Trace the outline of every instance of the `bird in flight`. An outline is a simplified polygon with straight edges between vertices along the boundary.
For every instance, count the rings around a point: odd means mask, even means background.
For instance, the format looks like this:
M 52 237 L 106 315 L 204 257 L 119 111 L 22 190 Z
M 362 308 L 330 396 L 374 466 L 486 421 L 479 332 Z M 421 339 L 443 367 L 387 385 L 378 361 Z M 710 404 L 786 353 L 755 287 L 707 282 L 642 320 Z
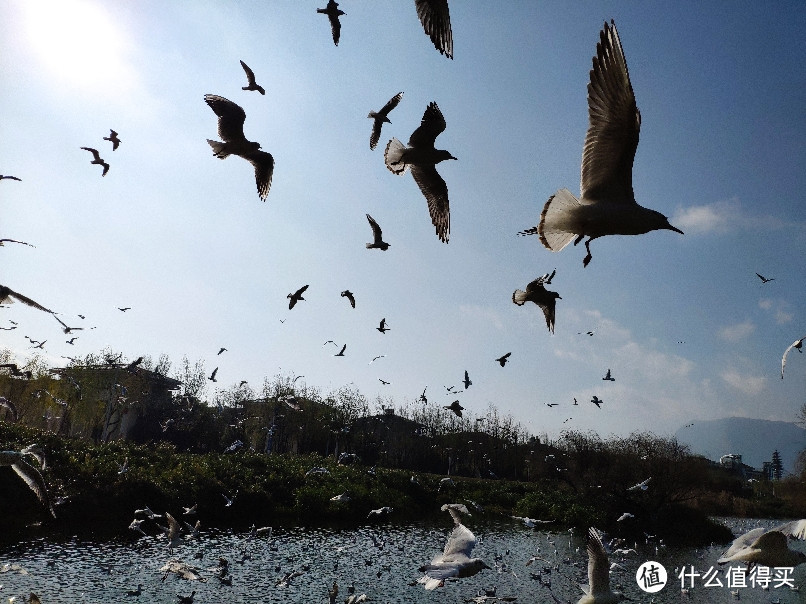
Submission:
M 531 301 L 540 307 L 543 312 L 549 332 L 553 334 L 555 325 L 555 308 L 557 299 L 562 299 L 557 292 L 550 291 L 545 289 L 544 284 L 551 280 L 545 275 L 530 282 L 526 287 L 526 291 L 516 289 L 512 295 L 512 300 L 516 305 L 523 306 L 527 301 Z
M 37 247 L 22 241 L 5 238 L 1 239 L 0 240 L 0 247 L 4 246 L 5 243 L 16 243 L 26 245 L 32 247 Z
M 384 385 L 388 385 L 391 383 L 388 381 L 386 381 L 380 378 L 378 378 L 380 382 Z
M 452 411 L 457 417 L 462 417 L 462 412 L 464 408 L 457 399 L 451 405 L 442 407 L 445 409 Z
M 110 166 L 100 157 L 99 153 L 96 149 L 92 148 L 85 147 L 81 147 L 82 150 L 88 151 L 92 153 L 94 158 L 90 163 L 99 165 L 103 167 L 102 177 L 106 175 L 108 171 Z
M 616 603 L 626 598 L 619 592 L 613 592 L 610 588 L 610 566 L 605 549 L 598 531 L 590 526 L 588 533 L 587 551 L 589 559 L 588 564 L 588 585 L 583 586 L 584 596 L 579 600 L 579 604 Z
M 508 352 L 502 356 L 496 359 L 495 360 L 502 366 L 500 367 L 504 367 L 508 361 L 511 354 L 511 352 Z
M 371 364 L 377 360 L 381 358 L 383 358 L 387 355 L 379 355 L 377 356 L 376 356 L 371 360 L 369 364 Z
M 592 240 L 607 235 L 638 235 L 662 228 L 684 234 L 670 223 L 662 213 L 637 205 L 632 186 L 632 174 L 633 162 L 638 143 L 641 120 L 629 76 L 625 57 L 615 23 L 604 24 L 593 62 L 588 90 L 589 124 L 583 149 L 581 176 L 581 196 L 578 200 L 568 189 L 560 189 L 545 203 L 538 226 L 519 232 L 519 236 L 538 234 L 543 246 L 554 252 L 560 251 L 573 239 L 576 246 L 584 237 L 587 254 L 583 260 L 583 266 L 587 266 L 592 258 L 589 246 Z
M 382 240 L 382 232 L 381 228 L 375 220 L 368 214 L 366 214 L 367 219 L 372 229 L 374 239 L 372 243 L 366 243 L 366 249 L 379 249 L 383 251 L 387 250 L 391 245 Z
M 418 400 L 424 404 L 427 404 L 427 398 L 425 394 L 427 389 L 427 386 L 426 386 L 423 391 L 421 395 L 419 396 Z
M 612 377 L 610 368 L 608 369 L 605 376 L 602 379 L 602 380 L 607 381 L 615 381 L 615 378 Z
M 600 399 L 595 395 L 594 394 L 590 402 L 597 406 L 597 408 L 601 408 L 601 405 L 604 401 Z
M 425 32 L 429 37 L 437 50 L 448 58 L 453 59 L 453 47 L 452 32 L 449 13 L 448 0 L 415 0 L 417 13 Z
M 36 468 L 29 464 L 24 459 L 25 455 L 30 454 L 26 448 L 21 451 L 0 451 L 0 466 L 10 466 L 34 493 L 42 504 L 51 514 L 55 518 L 56 516 L 47 494 L 45 482 L 40 473 Z
M 398 139 L 392 138 L 387 144 L 384 157 L 387 168 L 393 173 L 402 176 L 409 167 L 413 177 L 427 201 L 432 222 L 441 241 L 448 243 L 450 227 L 450 215 L 447 185 L 435 168 L 436 164 L 444 160 L 457 159 L 448 151 L 434 148 L 436 137 L 446 129 L 446 122 L 436 102 L 431 102 L 426 109 L 420 125 L 412 134 L 408 142 L 408 146 L 404 146 Z
M 4 175 L 0 174 L 0 180 L 8 179 L 17 181 L 21 181 L 21 179 L 15 176 L 8 175 Z
M 217 355 L 221 355 L 224 352 L 229 350 L 224 347 L 221 347 L 217 354 Z
M 341 292 L 340 296 L 342 297 L 346 297 L 349 301 L 351 305 L 352 308 L 355 308 L 355 301 L 354 294 L 349 290 L 345 290 Z
M 342 357 L 345 356 L 346 344 L 344 344 L 339 352 L 334 355 L 334 356 L 338 356 Z
M 464 373 L 464 377 L 463 381 L 465 390 L 467 390 L 470 385 L 472 385 L 472 381 L 470 380 L 469 375 L 467 370 L 465 370 Z
M 6 286 L 0 284 L 0 304 L 9 304 L 16 300 L 34 308 L 51 314 L 55 317 L 55 313 L 51 310 L 46 308 L 33 300 L 23 295 L 18 293 Z
M 261 95 L 265 95 L 265 91 L 264 88 L 257 84 L 254 73 L 251 68 L 246 65 L 244 61 L 240 60 L 240 63 L 247 77 L 248 81 L 248 86 L 242 87 L 242 90 L 249 91 L 258 91 Z
M 224 160 L 230 155 L 236 155 L 250 162 L 254 166 L 257 189 L 260 198 L 265 201 L 270 189 L 274 167 L 274 160 L 271 154 L 260 150 L 261 144 L 247 140 L 243 131 L 243 127 L 246 117 L 244 110 L 237 104 L 223 97 L 212 94 L 206 94 L 204 100 L 218 116 L 218 133 L 223 142 L 206 139 L 214 152 L 214 156 Z
M 316 9 L 318 13 L 327 15 L 331 26 L 332 37 L 335 45 L 338 46 L 341 26 L 339 19 L 340 16 L 346 14 L 346 13 L 338 8 L 338 3 L 333 0 L 329 0 L 325 9 Z
M 370 111 L 367 117 L 374 120 L 370 141 L 370 149 L 374 150 L 379 140 L 383 123 L 391 123 L 388 114 L 398 105 L 402 98 L 404 93 L 400 92 L 393 97 L 378 111 Z
M 781 364 L 781 378 L 784 379 L 784 371 L 787 357 L 789 353 L 793 348 L 798 350 L 801 354 L 804 340 L 806 340 L 806 335 L 804 337 L 794 342 L 787 348 L 783 354 Z
M 208 379 L 209 380 L 213 382 L 217 382 L 216 375 L 217 375 L 218 367 L 216 367 L 212 372 Z
M 110 130 L 110 137 L 103 137 L 103 140 L 111 141 L 113 145 L 113 151 L 117 150 L 121 141 L 118 136 L 117 132 L 111 129 Z
M 648 488 L 648 483 L 650 482 L 651 478 L 652 477 L 650 477 L 639 483 L 628 488 L 627 490 L 630 491 L 634 491 L 639 490 L 646 491 Z
M 550 407 L 558 406 L 558 403 L 546 403 L 547 407 L 552 408 Z
M 76 335 L 69 340 L 68 340 L 65 342 L 71 345 L 74 345 L 75 340 L 79 338 Z
M 125 312 L 131 309 L 131 307 L 118 307 L 118 310 L 122 311 L 120 312 Z
M 379 327 L 375 328 L 384 335 L 386 331 L 390 330 L 390 328 L 386 327 L 386 321 L 384 317 L 380 322 Z
M 773 280 L 775 280 L 775 278 L 766 278 L 760 274 L 759 273 L 755 273 L 759 278 L 762 282 L 764 284 L 765 284 Z
M 305 300 L 303 294 L 307 289 L 310 285 L 305 285 L 297 290 L 296 292 L 290 293 L 286 296 L 290 300 L 289 305 L 289 310 L 293 308 L 299 300 Z

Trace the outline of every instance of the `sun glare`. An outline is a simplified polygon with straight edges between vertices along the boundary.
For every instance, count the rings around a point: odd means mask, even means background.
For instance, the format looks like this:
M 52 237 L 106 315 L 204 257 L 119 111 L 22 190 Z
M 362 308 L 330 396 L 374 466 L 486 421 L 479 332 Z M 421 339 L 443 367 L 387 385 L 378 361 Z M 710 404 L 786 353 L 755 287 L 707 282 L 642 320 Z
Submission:
M 65 84 L 71 84 L 84 89 L 95 89 L 125 82 L 129 74 L 124 58 L 127 47 L 125 33 L 113 20 L 103 5 L 92 0 L 29 0 L 23 4 L 27 14 L 27 35 L 29 43 L 39 56 L 44 66 Z

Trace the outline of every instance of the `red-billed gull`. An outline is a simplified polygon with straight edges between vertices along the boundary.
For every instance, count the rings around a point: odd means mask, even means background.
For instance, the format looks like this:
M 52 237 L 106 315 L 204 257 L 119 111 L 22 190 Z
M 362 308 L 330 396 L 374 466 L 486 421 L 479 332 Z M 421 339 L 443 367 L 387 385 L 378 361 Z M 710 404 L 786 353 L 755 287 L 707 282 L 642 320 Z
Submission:
M 526 286 L 526 291 L 517 289 L 513 292 L 512 301 L 517 305 L 522 306 L 528 301 L 532 302 L 540 307 L 543 312 L 549 332 L 553 334 L 555 325 L 555 308 L 557 299 L 562 299 L 557 292 L 546 290 L 544 286 L 545 281 L 545 276 L 535 279 Z
M 370 140 L 370 149 L 374 150 L 378 142 L 380 136 L 383 123 L 391 123 L 388 114 L 398 105 L 402 98 L 404 93 L 400 92 L 394 96 L 378 111 L 370 111 L 367 117 L 374 120 Z

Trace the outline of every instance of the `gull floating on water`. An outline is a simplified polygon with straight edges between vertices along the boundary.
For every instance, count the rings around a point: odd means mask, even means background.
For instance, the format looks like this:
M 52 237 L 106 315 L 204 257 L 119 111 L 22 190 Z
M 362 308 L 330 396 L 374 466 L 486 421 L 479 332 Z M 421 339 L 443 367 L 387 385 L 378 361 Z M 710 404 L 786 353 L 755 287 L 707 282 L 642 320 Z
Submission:
M 615 25 L 612 20 L 609 25 L 605 22 L 593 61 L 588 90 L 589 124 L 583 149 L 581 173 L 581 196 L 578 200 L 568 189 L 560 189 L 545 203 L 538 226 L 519 232 L 523 235 L 538 234 L 543 246 L 554 252 L 560 251 L 573 240 L 575 245 L 587 236 L 585 244 L 587 252 L 582 265 L 587 266 L 592 257 L 589 246 L 593 239 L 608 235 L 637 235 L 660 229 L 667 229 L 683 234 L 681 230 L 669 224 L 668 219 L 660 213 L 636 204 L 632 185 L 633 162 L 638 143 L 641 120 L 629 76 L 625 56 Z
M 223 97 L 212 94 L 205 94 L 204 99 L 218 117 L 218 133 L 223 142 L 206 139 L 214 152 L 215 157 L 224 159 L 231 155 L 237 155 L 250 162 L 254 166 L 257 189 L 260 197 L 264 202 L 270 190 L 274 167 L 274 160 L 271 154 L 260 150 L 261 144 L 247 140 L 244 134 L 243 128 L 246 117 L 244 110 L 237 104 Z
M 436 102 L 431 102 L 424 112 L 421 124 L 412 134 L 406 146 L 394 137 L 387 144 L 384 156 L 385 163 L 390 172 L 402 176 L 409 167 L 413 177 L 427 201 L 432 222 L 441 241 L 448 243 L 450 228 L 450 211 L 447 185 L 435 168 L 436 164 L 449 159 L 457 159 L 448 151 L 435 149 L 435 139 L 446 129 L 446 122 Z
M 374 120 L 370 141 L 370 149 L 374 150 L 375 149 L 379 139 L 383 123 L 391 123 L 387 115 L 399 104 L 403 96 L 403 92 L 400 92 L 393 97 L 378 111 L 370 111 L 367 117 Z
M 798 350 L 801 354 L 804 340 L 806 340 L 806 336 L 802 337 L 794 342 L 787 348 L 783 354 L 781 364 L 781 378 L 784 379 L 784 371 L 787 357 L 789 353 L 793 348 Z
M 426 575 L 417 581 L 424 584 L 426 590 L 432 590 L 444 585 L 445 578 L 453 577 L 461 578 L 473 576 L 483 569 L 491 568 L 479 558 L 471 558 L 472 551 L 478 541 L 472 532 L 461 523 L 460 512 L 468 513 L 466 506 L 462 504 L 444 504 L 440 510 L 450 512 L 454 522 L 454 529 L 449 536 L 442 554 L 434 557 L 430 564 L 424 565 L 418 569 Z
M 453 60 L 453 46 L 452 33 L 448 3 L 448 0 L 415 0 L 417 13 L 425 32 L 430 38 L 436 49 L 447 57 Z
M 543 312 L 548 329 L 553 334 L 554 332 L 556 299 L 562 299 L 557 292 L 546 290 L 543 284 L 547 282 L 545 275 L 530 282 L 526 287 L 526 291 L 516 289 L 513 293 L 512 300 L 516 305 L 523 306 L 528 300 L 539 306 Z

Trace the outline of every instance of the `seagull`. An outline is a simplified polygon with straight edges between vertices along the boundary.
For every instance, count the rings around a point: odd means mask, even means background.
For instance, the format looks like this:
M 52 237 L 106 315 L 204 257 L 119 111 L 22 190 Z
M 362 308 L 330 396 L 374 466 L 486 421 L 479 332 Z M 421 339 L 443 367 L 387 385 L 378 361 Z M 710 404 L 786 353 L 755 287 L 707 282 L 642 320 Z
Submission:
M 343 493 L 330 498 L 330 501 L 337 502 L 348 502 L 352 499 L 351 498 L 348 493 L 346 491 Z
M 383 380 L 382 378 L 378 378 L 380 382 L 384 385 L 389 385 L 391 382 Z
M 616 521 L 621 522 L 635 517 L 633 514 L 624 512 Z
M 265 95 L 265 91 L 263 87 L 259 86 L 256 82 L 254 73 L 251 68 L 246 65 L 244 61 L 240 60 L 240 63 L 246 74 L 248 81 L 248 86 L 242 87 L 242 90 L 249 91 L 258 91 L 261 95 Z
M 113 151 L 117 150 L 121 141 L 118 136 L 117 132 L 111 129 L 110 130 L 110 137 L 103 137 L 103 140 L 111 141 L 113 145 Z
M 340 351 L 333 356 L 337 356 L 341 357 L 345 356 L 346 344 L 344 344 Z
M 377 516 L 381 516 L 384 514 L 388 514 L 393 512 L 393 507 L 385 506 L 380 508 L 371 510 L 366 518 L 372 517 L 373 515 Z
M 386 321 L 384 317 L 380 322 L 379 327 L 375 328 L 384 335 L 386 333 L 385 332 L 390 330 L 390 328 L 386 327 Z
M 510 356 L 513 353 L 509 352 L 500 357 L 496 359 L 495 360 L 502 366 L 500 367 L 504 367 L 508 361 Z
M 0 285 L 0 304 L 9 304 L 16 300 L 21 302 L 36 309 L 55 315 L 55 314 L 52 310 L 48 309 L 31 299 L 3 285 Z
M 601 408 L 601 405 L 604 401 L 600 399 L 595 395 L 591 398 L 591 403 L 596 404 L 597 408 Z
M 369 364 L 371 364 L 375 361 L 381 358 L 385 358 L 386 355 L 379 355 L 377 356 L 376 356 L 371 360 Z
M 0 396 L 0 407 L 7 409 L 11 412 L 13 419 L 16 422 L 18 418 L 18 415 L 16 407 L 11 401 L 4 397 Z
M 92 148 L 85 147 L 81 147 L 81 149 L 91 152 L 95 158 L 89 163 L 99 165 L 103 167 L 102 177 L 106 175 L 108 171 L 110 166 L 100 157 L 99 153 L 96 149 Z
M 660 213 L 637 204 L 632 187 L 632 168 L 639 137 L 640 119 L 622 47 L 615 25 L 612 21 L 604 24 L 593 62 L 588 89 L 589 123 L 583 151 L 581 175 L 581 196 L 578 200 L 568 189 L 559 189 L 546 203 L 542 211 L 539 225 L 520 232 L 520 236 L 538 234 L 543 246 L 554 252 L 561 251 L 572 239 L 576 245 L 586 237 L 585 245 L 587 253 L 582 263 L 586 267 L 592 258 L 589 247 L 591 240 L 607 235 L 636 235 L 659 229 L 667 229 L 683 234 L 681 230 L 669 224 L 668 219 Z
M 340 296 L 342 297 L 346 297 L 349 301 L 351 305 L 352 308 L 355 308 L 355 300 L 353 292 L 349 290 L 345 290 L 341 292 Z
M 154 513 L 147 505 L 142 509 L 136 509 L 134 512 L 135 515 L 141 514 L 146 516 L 148 519 L 152 520 L 163 517 L 162 515 Z
M 339 16 L 346 14 L 346 13 L 338 8 L 338 3 L 333 0 L 329 0 L 325 9 L 317 9 L 317 13 L 328 15 L 331 27 L 332 35 L 334 43 L 337 47 L 339 42 L 341 25 L 340 26 Z
M 15 176 L 7 175 L 1 175 L 0 173 L 0 180 L 7 179 L 18 181 L 21 181 L 21 179 Z
M 220 347 L 220 349 L 217 354 L 217 355 L 221 355 L 224 352 L 229 350 L 224 347 Z
M 225 507 L 231 507 L 233 504 L 238 494 L 237 490 L 230 499 L 226 494 L 221 494 L 225 501 Z
M 44 480 L 38 470 L 26 462 L 24 458 L 30 452 L 22 451 L 0 451 L 0 467 L 5 466 L 10 466 L 35 494 L 44 507 L 48 509 L 52 516 L 55 518 L 56 514 L 49 500 Z
M 21 244 L 35 248 L 36 246 L 33 245 L 26 242 L 21 241 L 7 238 L 2 238 L 4 239 L 0 239 L 0 247 L 3 247 L 5 243 L 16 243 Z
M 218 117 L 218 133 L 223 142 L 207 140 L 214 152 L 215 157 L 224 159 L 230 155 L 237 155 L 250 162 L 255 170 L 255 177 L 259 196 L 265 203 L 271 184 L 274 167 L 274 160 L 271 154 L 260 150 L 261 144 L 249 141 L 245 138 L 243 127 L 246 117 L 244 110 L 237 104 L 223 97 L 212 94 L 205 94 L 204 99 Z
M 384 122 L 391 123 L 387 115 L 401 102 L 404 92 L 400 92 L 393 97 L 378 111 L 370 111 L 367 117 L 374 120 L 373 127 L 370 139 L 370 149 L 373 150 L 375 149 L 379 139 L 382 127 Z
M 547 407 L 552 408 L 550 407 L 558 406 L 559 403 L 546 403 Z
M 615 378 L 612 377 L 610 368 L 608 369 L 605 376 L 602 379 L 602 380 L 607 381 L 615 381 Z
M 651 478 L 652 477 L 650 477 L 639 483 L 628 488 L 627 490 L 630 491 L 639 490 L 646 491 L 648 488 L 648 483 L 650 482 Z
M 128 457 L 125 457 L 124 460 L 123 464 L 119 465 L 118 474 L 118 475 L 122 475 L 128 472 L 129 468 Z
M 424 403 L 422 404 L 427 404 L 428 400 L 425 394 L 427 389 L 427 385 L 423 391 L 421 395 L 419 396 L 418 401 Z
M 456 159 L 449 151 L 434 149 L 436 137 L 446 129 L 446 122 L 436 102 L 431 102 L 426 109 L 420 125 L 412 134 L 408 142 L 408 146 L 404 146 L 398 139 L 392 138 L 386 146 L 384 158 L 387 168 L 396 175 L 403 175 L 409 167 L 413 177 L 427 201 L 433 225 L 440 240 L 448 244 L 450 227 L 450 215 L 447 185 L 436 170 L 435 165 L 443 160 Z
M 789 353 L 793 348 L 798 350 L 801 354 L 804 340 L 806 340 L 806 335 L 804 337 L 792 343 L 785 351 L 782 357 L 781 366 L 781 378 L 784 379 L 784 370 L 786 362 L 786 359 Z
M 465 370 L 464 373 L 464 379 L 463 381 L 465 390 L 467 390 L 470 385 L 472 385 L 472 381 L 470 380 L 469 375 L 467 370 Z
M 453 59 L 453 45 L 452 34 L 448 4 L 448 0 L 415 0 L 417 13 L 425 32 L 429 37 L 437 50 L 448 58 Z
M 462 417 L 462 410 L 465 409 L 461 405 L 457 399 L 451 405 L 442 407 L 445 409 L 452 411 L 457 417 Z
M 125 313 L 127 311 L 131 309 L 131 307 L 118 307 L 118 310 Z
M 382 232 L 381 228 L 375 220 L 367 212 L 366 216 L 372 229 L 374 240 L 370 243 L 366 243 L 366 249 L 379 249 L 383 251 L 387 250 L 391 245 L 382 240 Z
M 79 338 L 76 335 L 69 340 L 68 340 L 65 342 L 71 345 L 74 345 L 75 340 Z
M 562 299 L 557 292 L 550 291 L 545 289 L 544 284 L 550 280 L 544 275 L 529 283 L 526 287 L 526 291 L 516 289 L 512 295 L 512 300 L 516 305 L 523 306 L 527 301 L 531 301 L 540 307 L 544 314 L 547 326 L 550 333 L 554 334 L 555 318 L 555 311 L 556 299 Z
M 585 593 L 577 604 L 611 604 L 626 599 L 622 593 L 611 591 L 609 574 L 610 566 L 607 555 L 598 532 L 594 527 L 589 528 L 587 549 L 589 558 L 588 565 L 588 585 L 581 587 Z
M 773 280 L 775 280 L 775 278 L 766 278 L 760 274 L 759 273 L 755 273 L 759 278 L 762 282 L 764 284 L 765 284 Z
M 754 529 L 736 539 L 717 561 L 720 565 L 730 562 L 748 562 L 748 570 L 755 564 L 770 567 L 793 567 L 806 562 L 806 554 L 789 549 L 787 545 L 787 537 L 803 540 L 806 536 L 806 520 L 795 520 L 771 529 L 759 528 Z
M 216 376 L 218 369 L 218 367 L 216 367 L 212 372 L 208 379 L 209 380 L 213 382 L 217 382 Z
M 302 294 L 308 289 L 309 285 L 305 285 L 297 290 L 296 292 L 287 294 L 287 298 L 290 300 L 289 305 L 289 310 L 293 308 L 299 300 L 305 300 Z
M 450 512 L 454 522 L 454 529 L 448 538 L 442 554 L 436 555 L 430 563 L 422 566 L 418 569 L 426 575 L 417 581 L 423 584 L 426 590 L 432 590 L 444 585 L 445 579 L 452 577 L 460 578 L 473 576 L 483 569 L 491 568 L 479 558 L 469 558 L 477 542 L 476 538 L 472 532 L 460 522 L 459 510 L 467 514 L 467 508 L 462 504 L 444 504 L 440 510 Z

